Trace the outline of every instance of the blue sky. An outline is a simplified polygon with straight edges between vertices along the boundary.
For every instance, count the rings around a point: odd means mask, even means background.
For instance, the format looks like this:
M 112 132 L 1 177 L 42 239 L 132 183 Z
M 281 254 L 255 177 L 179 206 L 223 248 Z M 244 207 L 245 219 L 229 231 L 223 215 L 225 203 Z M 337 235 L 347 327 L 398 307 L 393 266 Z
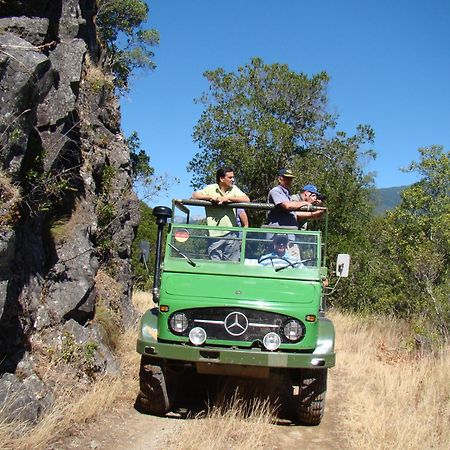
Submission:
M 434 144 L 443 145 L 448 151 L 450 142 L 450 2 L 445 0 L 161 0 L 148 1 L 150 9 L 148 26 L 159 30 L 161 42 L 154 50 L 157 70 L 134 77 L 131 92 L 121 101 L 123 130 L 127 136 L 135 129 L 141 138 L 142 147 L 147 150 L 157 174 L 178 177 L 181 181 L 151 204 L 168 204 L 171 198 L 188 197 L 192 191 L 189 185 L 191 174 L 186 172 L 186 165 L 198 149 L 192 141 L 192 131 L 203 109 L 194 102 L 208 86 L 202 73 L 222 66 L 226 71 L 234 71 L 255 56 L 261 57 L 266 63 L 286 63 L 293 70 L 311 75 L 323 70 L 330 74 L 329 93 L 329 110 L 339 114 L 337 129 L 353 134 L 358 124 L 369 124 L 374 128 L 376 136 L 374 147 L 378 155 L 376 161 L 369 164 L 365 170 L 376 172 L 376 187 L 398 186 L 417 181 L 414 175 L 402 173 L 399 169 L 418 158 L 417 148 Z

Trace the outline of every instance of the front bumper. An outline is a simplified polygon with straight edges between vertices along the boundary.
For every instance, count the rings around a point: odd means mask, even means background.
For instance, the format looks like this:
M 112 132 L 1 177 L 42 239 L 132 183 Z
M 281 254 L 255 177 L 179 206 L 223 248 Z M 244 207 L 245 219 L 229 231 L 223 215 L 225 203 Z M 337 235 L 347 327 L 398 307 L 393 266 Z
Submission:
M 274 352 L 262 351 L 258 349 L 234 349 L 218 347 L 197 347 L 186 345 L 162 343 L 154 341 L 148 342 L 139 339 L 137 343 L 137 352 L 143 355 L 147 355 L 159 358 L 183 361 L 195 363 L 200 362 L 204 363 L 253 366 L 280 368 L 306 368 L 310 369 L 319 368 L 329 368 L 335 366 L 335 352 L 324 353 L 320 352 L 320 347 L 312 353 L 300 353 Z

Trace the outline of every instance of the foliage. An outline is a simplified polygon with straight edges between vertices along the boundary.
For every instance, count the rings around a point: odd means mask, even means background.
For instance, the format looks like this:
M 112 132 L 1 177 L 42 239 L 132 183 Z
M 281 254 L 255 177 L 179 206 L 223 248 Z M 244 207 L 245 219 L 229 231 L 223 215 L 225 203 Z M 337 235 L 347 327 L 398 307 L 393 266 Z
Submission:
M 99 37 L 105 46 L 109 56 L 112 70 L 116 78 L 115 84 L 121 93 L 127 92 L 129 88 L 129 79 L 132 72 L 138 69 L 154 69 L 156 65 L 153 61 L 154 53 L 149 49 L 159 43 L 159 34 L 157 30 L 143 28 L 142 24 L 147 21 L 149 8 L 145 0 L 98 0 L 98 9 L 96 22 L 99 32 Z
M 359 259 L 353 264 L 351 284 L 347 293 L 340 301 L 340 306 L 349 309 L 391 314 L 410 319 L 416 324 L 417 334 L 424 334 L 432 341 L 440 338 L 448 341 L 450 320 L 450 304 L 448 294 L 450 286 L 450 154 L 438 145 L 419 149 L 420 161 L 412 163 L 404 170 L 418 172 L 422 177 L 420 181 L 403 190 L 401 194 L 401 202 L 395 209 L 388 211 L 385 217 L 374 217 L 367 228 L 365 235 L 370 245 L 361 245 L 361 241 L 353 241 L 354 248 L 351 254 L 364 252 L 364 259 Z M 358 264 L 364 260 L 368 270 Z
M 28 210 L 29 216 L 34 216 L 41 212 L 54 210 L 66 203 L 69 196 L 73 196 L 78 190 L 76 184 L 78 179 L 76 175 L 77 167 L 64 168 L 59 164 L 54 165 L 49 171 L 44 171 L 44 164 L 45 152 L 41 149 L 34 154 L 30 154 L 24 161 L 22 167 L 22 203 Z
M 154 266 L 154 258 L 153 258 L 157 235 L 157 227 L 155 218 L 152 214 L 152 209 L 145 203 L 141 200 L 140 205 L 141 218 L 135 238 L 132 244 L 132 269 L 134 280 L 134 286 L 142 290 L 150 290 L 152 286 Z M 148 241 L 153 252 L 151 252 L 149 260 L 147 264 L 149 272 L 147 273 L 146 268 L 141 258 L 140 242 L 144 240 Z
M 101 262 L 106 262 L 108 259 L 113 249 L 113 244 L 111 227 L 116 217 L 117 212 L 114 204 L 110 200 L 109 196 L 116 173 L 116 169 L 110 165 L 105 165 L 102 170 L 100 177 L 100 191 L 98 195 L 96 208 L 98 228 L 96 234 L 96 246 Z
M 98 348 L 98 345 L 94 342 L 89 341 L 83 344 L 77 343 L 75 337 L 70 332 L 64 332 L 61 343 L 61 347 L 56 363 L 62 361 L 73 366 L 73 367 L 77 368 L 79 376 L 87 376 L 89 380 L 93 380 L 100 369 L 95 360 L 95 355 Z
M 151 177 L 154 173 L 154 169 L 150 165 L 150 157 L 146 154 L 145 150 L 141 148 L 141 144 L 140 139 L 137 132 L 133 131 L 129 138 L 126 141 L 130 151 L 130 155 L 132 171 L 132 176 L 135 181 L 139 176 L 147 177 Z
M 291 166 L 295 159 L 319 148 L 326 129 L 334 124 L 334 118 L 326 112 L 326 87 L 328 80 L 327 74 L 323 72 L 310 78 L 303 74 L 298 74 L 290 70 L 287 65 L 276 64 L 268 65 L 257 57 L 247 65 L 238 68 L 237 73 L 227 73 L 221 68 L 204 74 L 210 84 L 210 91 L 199 100 L 205 105 L 205 110 L 195 127 L 193 137 L 201 149 L 189 163 L 188 170 L 194 172 L 192 184 L 194 188 L 198 188 L 204 184 L 212 181 L 217 165 L 228 164 L 239 169 L 238 174 L 238 184 L 253 200 L 261 200 L 266 198 L 268 186 L 273 182 L 280 167 Z
M 398 272 L 402 274 L 402 285 L 406 298 L 403 303 L 407 305 L 407 313 L 415 315 L 420 315 L 436 330 L 448 340 L 449 335 L 450 317 L 450 304 L 448 294 L 450 286 L 450 161 L 449 152 L 445 152 L 440 145 L 419 149 L 420 161 L 411 163 L 406 171 L 417 172 L 422 176 L 421 180 L 403 191 L 401 204 L 387 215 L 383 226 L 384 255 L 395 263 Z
M 21 199 L 19 188 L 13 183 L 7 173 L 0 170 L 0 206 L 1 204 L 0 213 L 0 233 L 11 227 L 20 219 L 20 214 L 19 207 Z
M 97 94 L 101 94 L 105 90 L 108 92 L 114 90 L 114 77 L 111 75 L 106 73 L 97 66 L 91 62 L 91 60 L 88 56 L 86 59 L 86 72 L 85 79 L 88 84 L 93 92 Z

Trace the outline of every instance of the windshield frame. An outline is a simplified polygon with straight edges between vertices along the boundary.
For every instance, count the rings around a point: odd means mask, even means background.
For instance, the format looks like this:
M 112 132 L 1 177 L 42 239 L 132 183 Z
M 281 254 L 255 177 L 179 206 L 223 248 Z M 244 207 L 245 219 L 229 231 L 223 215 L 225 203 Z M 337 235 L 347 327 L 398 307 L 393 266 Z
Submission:
M 310 233 L 319 233 L 319 246 L 320 262 L 322 267 L 326 267 L 327 257 L 328 219 L 328 207 L 309 205 L 300 208 L 299 211 L 316 211 L 323 210 L 325 213 L 323 217 L 324 224 L 322 232 L 318 231 L 298 230 L 298 231 Z M 191 216 L 191 212 L 188 206 L 202 207 L 211 206 L 216 206 L 212 202 L 204 200 L 191 199 L 172 199 L 172 218 L 171 223 L 175 224 L 176 220 L 175 218 L 177 210 L 184 212 L 186 221 L 184 225 L 196 226 L 190 223 Z M 240 208 L 267 212 L 275 208 L 275 205 L 268 203 L 246 202 L 241 202 L 237 203 L 227 203 L 217 206 L 221 208 L 229 208 L 236 209 Z M 279 232 L 284 227 L 274 227 L 270 228 L 264 224 L 261 228 L 251 227 L 245 229 L 259 230 L 263 228 L 266 231 Z M 243 228 L 213 227 L 214 230 L 225 231 L 237 231 L 242 232 Z M 244 248 L 245 242 L 243 242 L 242 248 Z M 293 228 L 287 227 L 291 230 Z
M 294 235 L 297 243 L 300 236 L 306 236 L 310 241 L 312 237 L 316 240 L 304 243 L 315 246 L 315 252 L 317 261 L 315 265 L 307 267 L 308 270 L 319 270 L 323 265 L 323 260 L 321 235 L 321 231 L 314 231 L 287 229 L 279 227 L 264 227 L 258 228 L 250 227 L 246 228 L 234 227 L 213 227 L 201 224 L 182 224 L 177 223 L 171 224 L 166 244 L 165 259 L 165 267 L 174 267 L 174 262 L 177 267 L 183 270 L 190 271 L 205 271 L 212 270 L 215 272 L 214 266 L 218 266 L 222 267 L 226 266 L 230 268 L 234 266 L 238 272 L 243 269 L 242 265 L 254 271 L 256 267 L 261 273 L 265 273 L 270 270 L 272 273 L 274 268 L 270 266 L 265 267 L 254 263 L 252 264 L 246 263 L 247 239 L 254 239 L 254 234 L 266 235 L 260 242 L 269 242 L 269 239 L 265 237 L 270 234 L 279 234 Z M 175 230 L 201 230 L 207 232 L 210 230 L 236 233 L 241 244 L 239 261 L 216 261 L 205 258 L 197 258 L 192 255 L 188 257 L 197 264 L 193 267 L 172 249 L 170 244 L 180 247 L 174 237 Z M 291 271 L 282 270 L 281 273 L 286 273 Z M 177 261 L 183 261 L 181 267 Z M 182 269 L 184 264 L 186 269 Z M 209 239 L 205 235 L 205 239 Z

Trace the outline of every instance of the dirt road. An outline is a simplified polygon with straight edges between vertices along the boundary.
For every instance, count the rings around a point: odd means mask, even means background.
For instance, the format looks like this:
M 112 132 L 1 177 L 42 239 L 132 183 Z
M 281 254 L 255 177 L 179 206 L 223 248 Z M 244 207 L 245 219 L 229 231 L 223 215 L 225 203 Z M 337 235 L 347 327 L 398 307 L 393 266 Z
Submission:
M 132 401 L 117 406 L 114 410 L 105 412 L 104 416 L 78 430 L 75 435 L 53 445 L 51 449 L 112 449 L 123 450 L 128 449 L 145 450 L 175 448 L 183 449 L 183 446 L 173 447 L 173 438 L 194 422 L 184 414 L 179 414 L 175 417 L 158 417 L 142 414 L 136 411 Z M 304 449 L 319 450 L 344 448 L 339 425 L 339 403 L 337 393 L 341 392 L 339 388 L 339 374 L 337 368 L 330 370 L 325 415 L 320 425 L 316 427 L 297 426 L 285 421 L 275 425 L 270 425 L 270 437 L 264 447 L 268 449 Z M 239 449 L 239 441 L 222 448 Z

